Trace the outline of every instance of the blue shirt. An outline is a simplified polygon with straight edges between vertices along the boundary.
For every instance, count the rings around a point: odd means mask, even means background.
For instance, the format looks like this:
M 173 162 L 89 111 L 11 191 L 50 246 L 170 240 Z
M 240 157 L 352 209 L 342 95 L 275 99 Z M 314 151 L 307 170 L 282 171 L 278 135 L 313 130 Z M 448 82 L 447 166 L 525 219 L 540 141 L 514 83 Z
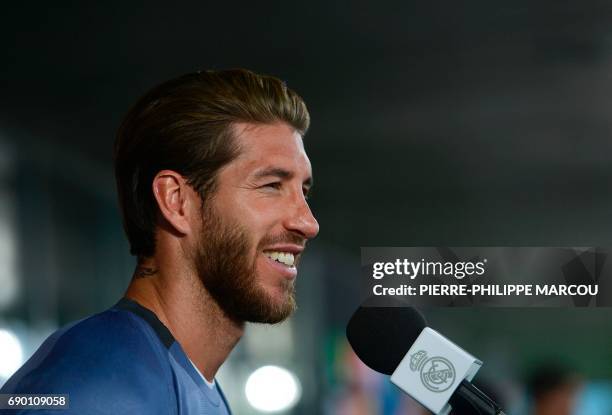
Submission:
M 52 334 L 26 363 L 10 378 L 0 390 L 1 394 L 69 394 L 69 410 L 0 410 L 0 414 L 57 415 L 118 415 L 122 414 L 139 415 L 227 415 L 232 414 L 217 381 L 212 389 L 206 384 L 170 332 L 151 311 L 128 299 L 123 299 L 111 309 L 67 326 Z

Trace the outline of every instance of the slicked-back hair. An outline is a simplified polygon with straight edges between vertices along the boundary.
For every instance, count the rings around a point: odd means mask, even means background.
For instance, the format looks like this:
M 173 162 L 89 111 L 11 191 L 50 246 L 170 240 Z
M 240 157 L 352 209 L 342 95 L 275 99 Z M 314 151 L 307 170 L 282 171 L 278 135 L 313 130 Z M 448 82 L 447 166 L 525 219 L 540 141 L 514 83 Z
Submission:
M 309 114 L 303 100 L 283 82 L 275 77 L 260 75 L 244 69 L 202 71 L 185 75 L 166 82 L 154 88 L 139 99 L 126 115 L 118 131 L 114 147 L 114 162 L 119 201 L 125 231 L 129 241 L 131 254 L 139 257 L 151 257 L 155 252 L 155 232 L 158 207 L 153 195 L 152 182 L 157 172 L 166 169 L 175 171 L 183 176 L 205 203 L 215 191 L 215 178 L 220 169 L 238 156 L 239 152 L 234 135 L 233 125 L 240 122 L 258 124 L 287 123 L 303 136 L 309 127 Z

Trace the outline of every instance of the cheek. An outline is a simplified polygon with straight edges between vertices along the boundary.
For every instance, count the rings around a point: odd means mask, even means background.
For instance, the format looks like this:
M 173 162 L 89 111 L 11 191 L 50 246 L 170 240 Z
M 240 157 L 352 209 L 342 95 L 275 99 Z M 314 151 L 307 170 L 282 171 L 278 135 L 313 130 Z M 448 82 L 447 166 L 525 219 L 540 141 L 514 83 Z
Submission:
M 223 195 L 216 200 L 216 207 L 219 213 L 227 217 L 233 223 L 241 227 L 244 233 L 248 238 L 249 247 L 252 255 L 261 248 L 260 244 L 266 237 L 274 234 L 276 229 L 282 221 L 282 205 L 279 199 L 269 195 L 262 195 L 250 189 L 244 189 L 244 191 Z
M 274 222 L 278 216 L 278 212 L 282 207 L 278 198 L 264 197 L 260 196 L 244 202 L 241 205 L 241 214 L 251 222 L 265 226 L 266 223 Z
M 244 202 L 237 211 L 238 215 L 237 220 L 249 234 L 251 238 L 257 244 L 268 235 L 272 234 L 275 228 L 281 221 L 279 215 L 277 214 L 274 201 L 270 200 L 256 200 L 248 204 Z

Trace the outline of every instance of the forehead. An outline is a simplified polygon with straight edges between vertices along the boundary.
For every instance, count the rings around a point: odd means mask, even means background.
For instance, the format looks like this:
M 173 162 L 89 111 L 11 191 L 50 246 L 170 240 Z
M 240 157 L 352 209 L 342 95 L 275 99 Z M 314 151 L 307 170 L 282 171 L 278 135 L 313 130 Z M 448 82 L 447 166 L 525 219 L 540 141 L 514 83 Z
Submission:
M 311 164 L 305 152 L 301 135 L 290 126 L 281 122 L 273 124 L 258 125 L 243 123 L 239 123 L 234 126 L 236 137 L 240 150 L 239 155 L 233 163 L 235 167 L 247 170 L 254 170 L 264 167 L 276 167 L 285 169 L 301 176 L 311 176 Z

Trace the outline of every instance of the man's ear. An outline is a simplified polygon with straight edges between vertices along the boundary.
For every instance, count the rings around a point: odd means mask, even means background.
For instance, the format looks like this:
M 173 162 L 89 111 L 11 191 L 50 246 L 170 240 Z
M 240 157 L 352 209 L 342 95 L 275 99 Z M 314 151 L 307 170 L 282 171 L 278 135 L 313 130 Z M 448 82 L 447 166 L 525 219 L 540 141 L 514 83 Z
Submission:
M 195 191 L 188 185 L 186 180 L 183 176 L 176 172 L 171 170 L 162 170 L 157 173 L 153 180 L 152 187 L 153 193 L 158 205 L 160 213 L 164 218 L 174 229 L 183 234 L 189 234 L 193 229 L 194 224 L 193 221 L 194 214 L 199 208 L 199 197 Z

